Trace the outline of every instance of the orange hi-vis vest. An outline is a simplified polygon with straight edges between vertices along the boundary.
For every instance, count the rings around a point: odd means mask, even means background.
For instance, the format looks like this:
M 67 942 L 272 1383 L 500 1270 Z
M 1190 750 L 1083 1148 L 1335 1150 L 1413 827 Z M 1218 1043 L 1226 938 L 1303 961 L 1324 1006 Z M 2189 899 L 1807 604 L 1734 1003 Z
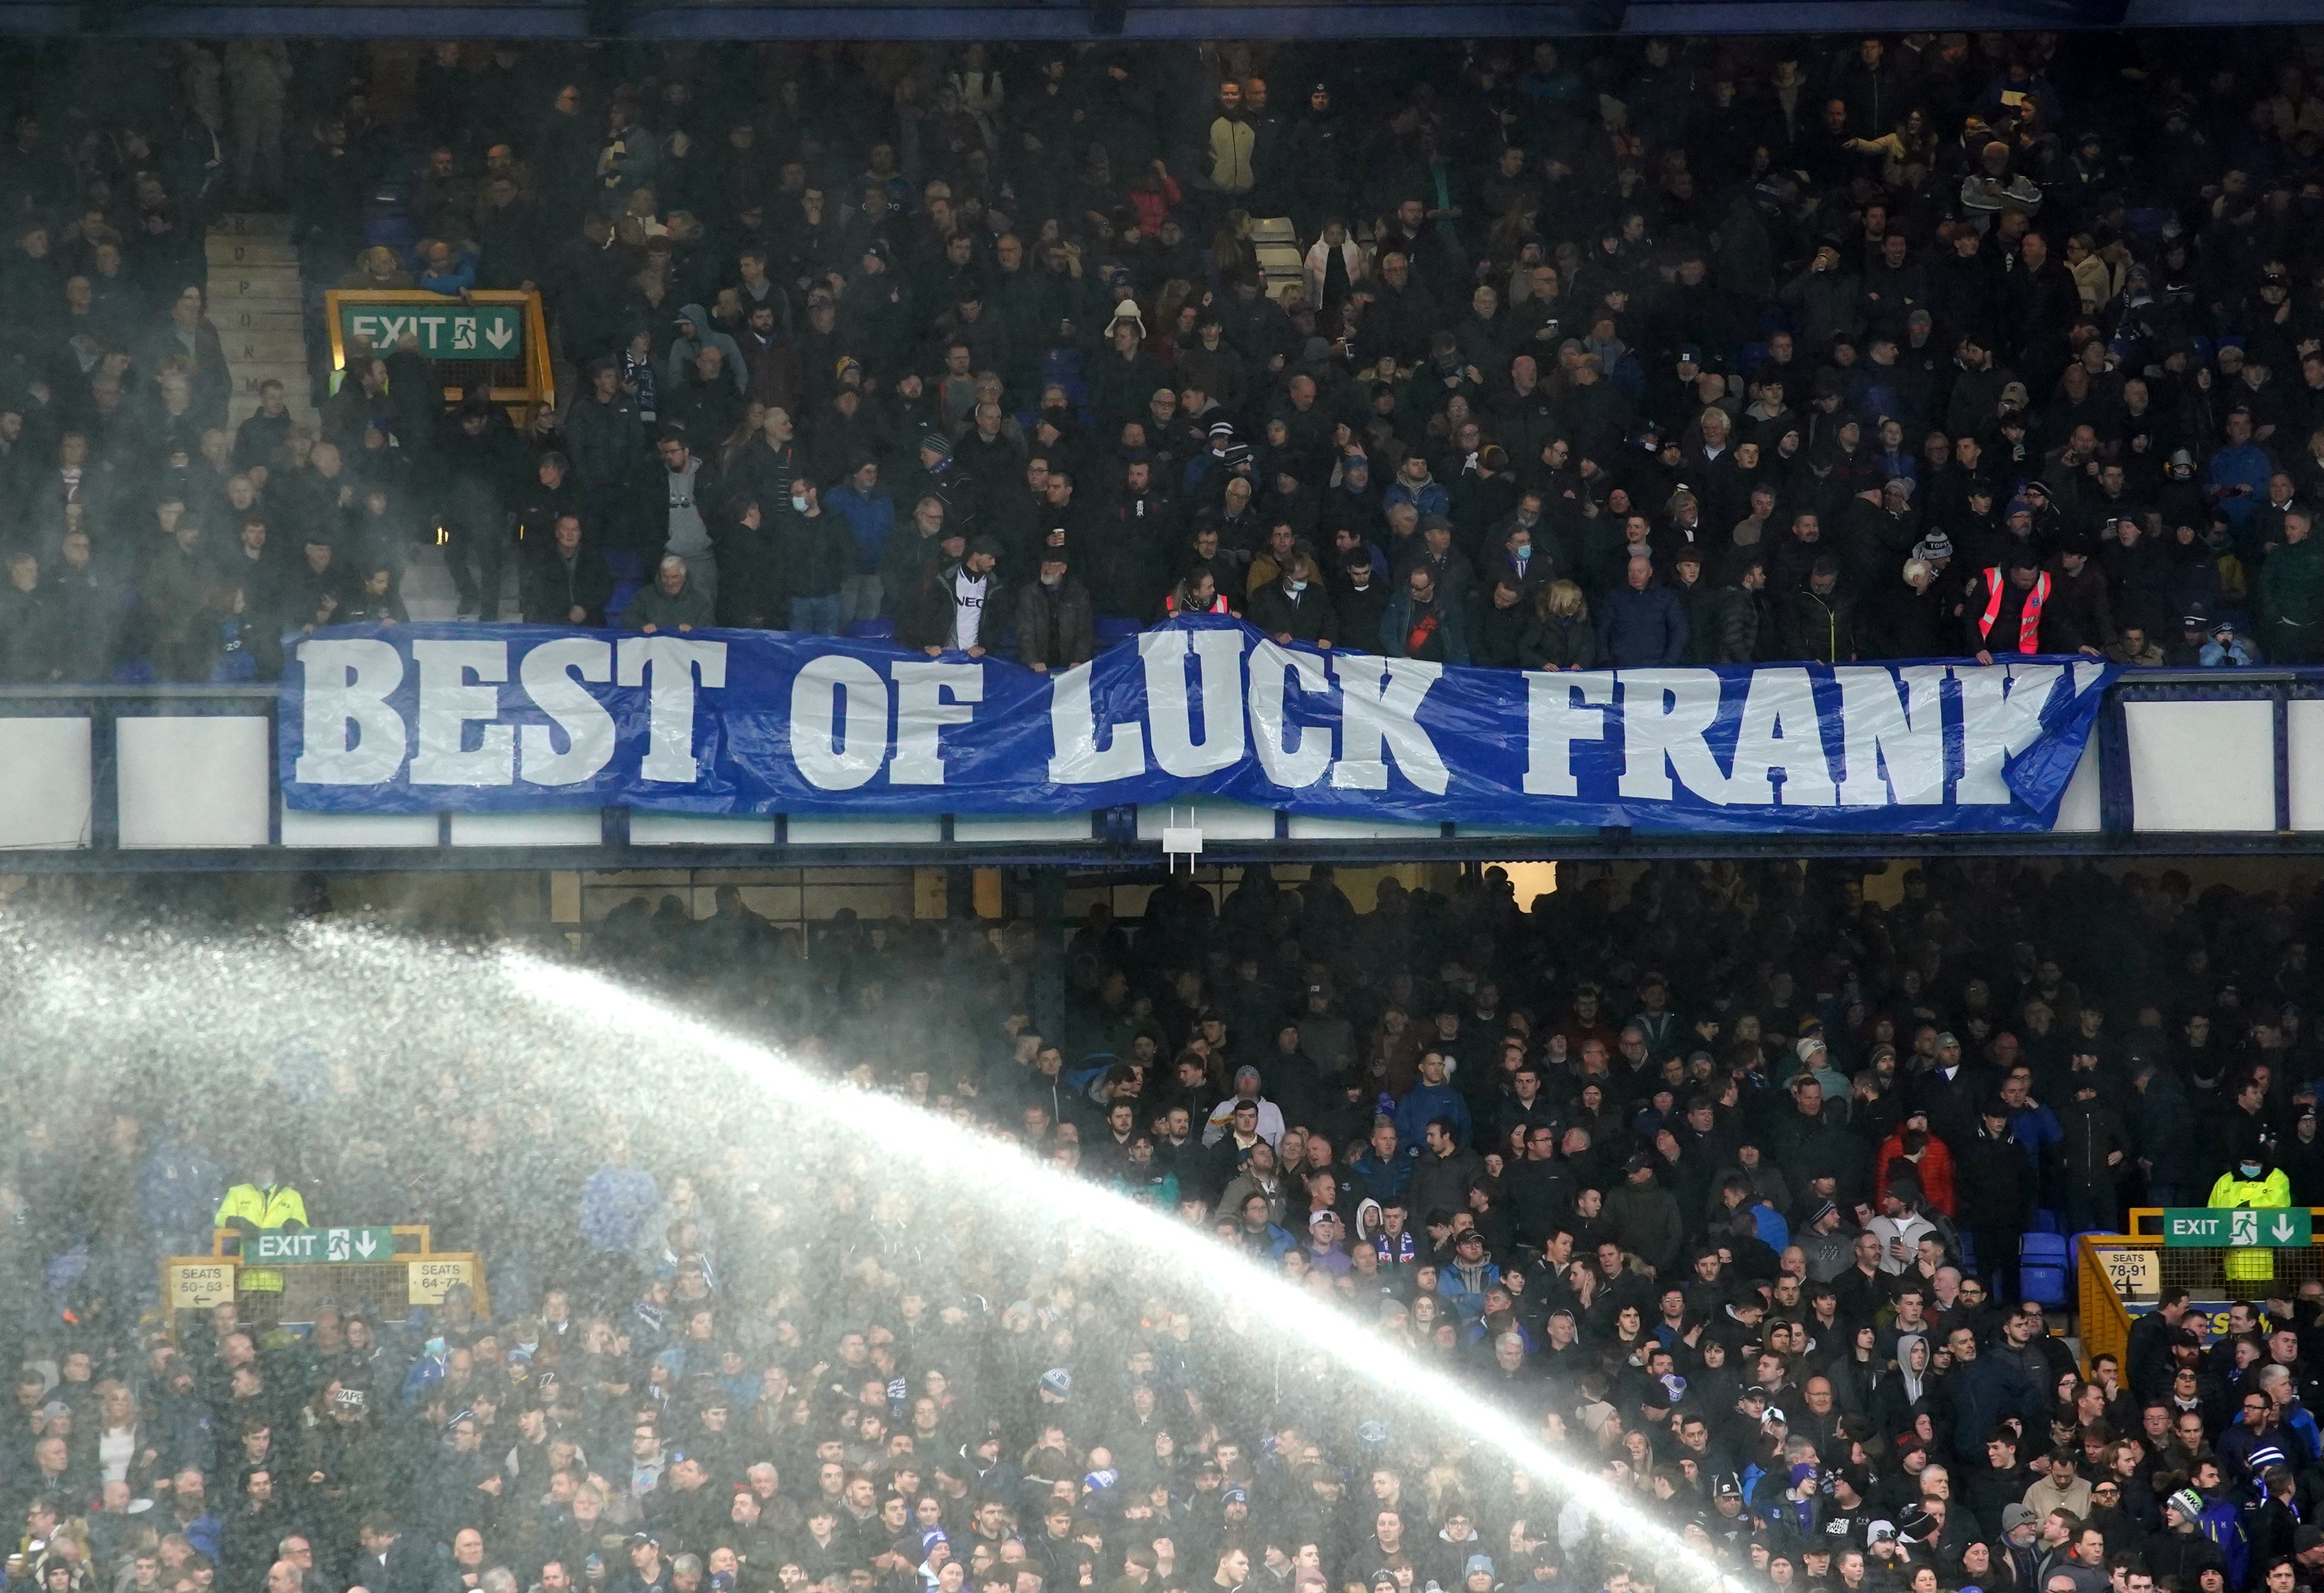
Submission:
M 2052 579 L 2048 571 L 2041 571 L 2033 588 L 2027 590 L 2021 613 L 2015 651 L 2026 655 L 2039 653 L 2038 631 L 2041 612 L 2052 589 Z M 1979 635 L 1989 643 L 1991 631 L 2000 614 L 2006 589 L 2006 574 L 2000 567 L 1989 567 L 1982 572 L 1989 591 L 1987 600 L 1979 622 Z

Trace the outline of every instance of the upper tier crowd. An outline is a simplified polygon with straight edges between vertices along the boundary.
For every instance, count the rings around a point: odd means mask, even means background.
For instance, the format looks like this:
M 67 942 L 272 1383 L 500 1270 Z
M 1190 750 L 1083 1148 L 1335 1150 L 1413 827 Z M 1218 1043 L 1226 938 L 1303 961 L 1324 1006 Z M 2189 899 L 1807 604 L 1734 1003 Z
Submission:
M 1411 44 L 590 49 L 437 46 L 420 60 L 342 44 L 104 45 L 41 79 L 0 157 L 0 678 L 20 681 L 272 677 L 285 639 L 317 625 L 402 619 L 408 567 L 440 548 L 466 614 L 580 625 L 776 627 L 991 653 L 1056 669 L 1172 612 L 1232 611 L 1277 637 L 1478 665 L 1531 668 L 2080 652 L 2135 664 L 2304 662 L 2317 656 L 2324 567 L 2310 510 L 2324 485 L 2324 111 L 2301 42 L 2253 32 Z M 309 291 L 539 289 L 565 384 L 559 407 L 455 403 L 416 345 L 352 348 L 308 427 L 276 389 L 229 427 L 235 380 L 207 309 L 205 229 L 219 213 L 287 204 Z

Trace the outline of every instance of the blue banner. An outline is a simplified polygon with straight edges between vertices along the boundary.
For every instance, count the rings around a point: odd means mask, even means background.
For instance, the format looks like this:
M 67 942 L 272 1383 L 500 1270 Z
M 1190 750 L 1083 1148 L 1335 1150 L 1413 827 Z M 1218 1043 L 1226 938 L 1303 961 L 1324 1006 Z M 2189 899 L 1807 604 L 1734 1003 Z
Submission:
M 1673 667 L 1555 673 L 1464 668 L 1277 643 L 1231 618 L 1183 618 L 1054 676 L 1004 660 L 784 633 L 715 630 L 650 635 L 530 626 L 435 624 L 331 628 L 297 644 L 281 685 L 278 773 L 289 807 L 322 812 L 401 813 L 610 807 L 702 814 L 1066 813 L 1207 793 L 1273 809 L 1355 819 L 1552 828 L 1614 826 L 1667 832 L 1992 833 L 2050 829 L 2115 668 L 2086 658 L 1736 668 Z

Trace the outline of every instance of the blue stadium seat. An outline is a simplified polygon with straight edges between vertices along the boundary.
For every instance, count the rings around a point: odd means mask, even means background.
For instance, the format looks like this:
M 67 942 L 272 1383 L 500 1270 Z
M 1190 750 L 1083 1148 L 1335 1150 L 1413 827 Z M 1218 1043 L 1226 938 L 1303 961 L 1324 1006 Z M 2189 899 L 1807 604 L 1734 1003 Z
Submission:
M 2026 1232 L 2021 1238 L 2021 1263 L 2028 1267 L 2038 1265 L 2063 1267 L 2070 1260 L 2067 1242 L 2063 1236 L 2052 1232 Z
M 628 582 L 633 585 L 641 583 L 645 575 L 645 569 L 642 560 L 635 551 L 626 549 L 607 549 L 604 555 L 609 571 L 618 583 Z
M 1966 1232 L 1959 1234 L 1959 1239 L 1963 1268 L 1967 1273 L 1973 1275 L 1978 1273 L 1977 1253 L 1973 1237 Z
M 641 582 L 632 579 L 616 581 L 605 606 L 605 617 L 609 625 L 618 620 L 641 587 Z
M 2057 1214 L 2046 1209 L 2038 1209 L 2034 1214 L 2032 1225 L 2032 1231 L 2045 1234 L 2057 1234 L 2062 1232 L 2062 1224 Z
M 2020 1268 L 2018 1292 L 2021 1298 L 2033 1300 L 2046 1307 L 2061 1308 L 2068 1304 L 2067 1270 L 2061 1266 L 2025 1264 Z
M 385 217 L 365 222 L 364 226 L 364 242 L 366 247 L 383 245 L 391 248 L 408 266 L 410 255 L 418 236 L 415 227 L 409 219 L 401 217 Z

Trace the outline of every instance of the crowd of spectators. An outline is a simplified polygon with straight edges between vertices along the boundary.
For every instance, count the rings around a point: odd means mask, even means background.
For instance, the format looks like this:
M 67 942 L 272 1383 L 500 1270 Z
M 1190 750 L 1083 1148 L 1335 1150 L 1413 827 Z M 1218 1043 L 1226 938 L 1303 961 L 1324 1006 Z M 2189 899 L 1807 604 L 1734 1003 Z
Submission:
M 1184 1301 L 1185 1256 L 1130 1240 L 1093 1192 L 1074 1218 L 964 1195 L 941 1171 L 858 1135 L 788 1129 L 674 1046 L 627 1082 L 557 1026 L 499 1034 L 448 985 L 367 1058 L 303 1042 L 250 1060 L 242 1090 L 189 1091 L 168 1060 L 59 1058 L 10 1086 L 23 1125 L 5 1185 L 6 1336 L 19 1413 L 0 1455 L 0 1500 L 24 1523 L 7 1582 L 56 1593 L 1618 1593 L 1683 1580 L 1591 1503 L 1625 1501 L 1769 1593 L 2306 1593 L 2324 1584 L 2315 1379 L 2324 1358 L 2324 1282 L 2294 1264 L 2247 1274 L 2222 1332 L 2169 1288 L 2117 1355 L 2077 1358 L 2013 1285 L 2015 1243 L 2038 1210 L 2108 1227 L 2127 1200 L 2198 1203 L 2213 1177 L 2286 1176 L 2301 1204 L 2323 1195 L 2310 884 L 2257 894 L 2160 877 L 1981 863 L 1908 871 L 1889 906 L 1839 866 L 1672 866 L 1581 881 L 1521 906 L 1500 870 L 1468 874 L 1449 894 L 1380 884 L 1361 914 L 1323 866 L 1291 890 L 1254 867 L 1222 899 L 1185 878 L 1158 887 L 1133 923 L 1096 906 L 1047 954 L 1028 924 L 832 922 L 779 931 L 724 890 L 712 917 L 625 909 L 599 927 L 593 957 L 658 994 L 1151 1208 L 1312 1295 L 1314 1311 L 1259 1318 Z M 209 1228 L 428 1221 L 437 1250 L 484 1254 L 491 1314 L 464 1288 L 410 1317 L 327 1301 L 295 1330 L 247 1274 L 237 1306 L 156 1313 L 153 1261 L 207 1248 Z M 1529 1476 L 1315 1354 L 1310 1333 L 1460 1378 L 1600 1479 L 1578 1493 Z M 1385 1336 L 1375 1344 L 1332 1325 L 1339 1309 Z M 586 1072 L 534 1076 L 535 1050 Z
M 2324 478 L 2324 105 L 2302 41 L 2228 32 L 1458 43 L 598 49 L 438 44 L 418 65 L 341 46 L 100 47 L 120 82 L 67 75 L 0 153 L 0 673 L 15 680 L 272 674 L 284 637 L 319 625 L 400 619 L 410 561 L 440 544 L 464 614 L 558 624 L 795 628 L 1065 664 L 1169 613 L 1230 610 L 1279 637 L 1504 668 L 2086 652 L 2136 664 L 2304 662 L 2317 654 L 2324 562 L 2310 515 Z M 475 397 L 449 412 L 417 346 L 354 348 L 310 431 L 278 394 L 229 431 L 230 375 L 201 295 L 207 218 L 284 193 L 309 289 L 539 289 L 565 381 L 562 407 L 514 416 Z

